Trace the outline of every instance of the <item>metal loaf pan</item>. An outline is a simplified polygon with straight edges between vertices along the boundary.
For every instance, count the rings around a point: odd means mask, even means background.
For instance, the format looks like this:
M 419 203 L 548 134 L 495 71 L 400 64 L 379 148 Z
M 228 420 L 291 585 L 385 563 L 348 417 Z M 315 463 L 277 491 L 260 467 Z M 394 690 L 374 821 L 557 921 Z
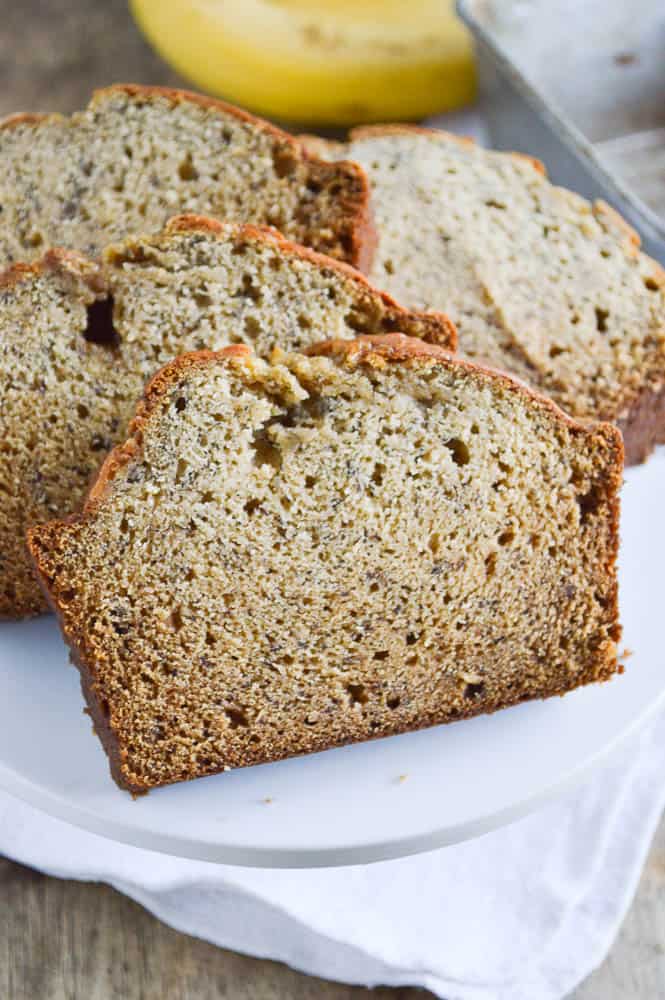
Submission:
M 645 251 L 665 265 L 665 1 L 655 0 L 458 0 L 457 10 L 476 38 L 481 100 L 493 146 L 530 153 L 544 160 L 552 180 L 593 200 L 601 197 L 615 207 L 640 233 Z

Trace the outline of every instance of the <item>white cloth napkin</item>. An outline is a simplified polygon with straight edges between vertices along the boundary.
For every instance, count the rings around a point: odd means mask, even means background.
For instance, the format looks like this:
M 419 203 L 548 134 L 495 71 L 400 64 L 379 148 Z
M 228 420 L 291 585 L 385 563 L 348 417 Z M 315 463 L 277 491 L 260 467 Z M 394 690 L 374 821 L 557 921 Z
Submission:
M 299 970 L 326 978 L 365 985 L 420 985 L 449 1000 L 561 1000 L 604 958 L 630 902 L 665 799 L 665 714 L 627 745 L 573 793 L 513 825 L 470 842 L 412 858 L 353 868 L 287 871 L 240 868 L 183 860 L 117 844 L 50 818 L 4 794 L 0 794 L 0 853 L 56 876 L 108 882 L 177 929 L 230 949 L 285 962 Z

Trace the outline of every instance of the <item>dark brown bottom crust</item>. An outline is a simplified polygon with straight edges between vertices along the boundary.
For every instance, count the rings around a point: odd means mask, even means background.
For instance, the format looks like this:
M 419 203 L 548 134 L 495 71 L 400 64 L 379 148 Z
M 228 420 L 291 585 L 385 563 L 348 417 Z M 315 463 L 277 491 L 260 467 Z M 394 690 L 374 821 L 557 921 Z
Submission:
M 623 434 L 625 453 L 625 465 L 634 465 L 642 463 L 649 457 L 657 444 L 665 443 L 665 384 L 657 389 L 649 388 L 643 390 L 635 400 L 627 416 L 616 423 Z
M 560 677 L 538 691 L 522 692 L 512 692 L 504 699 L 499 702 L 476 697 L 469 701 L 468 707 L 462 710 L 455 708 L 446 712 L 433 712 L 412 723 L 391 726 L 361 738 L 351 737 L 341 739 L 308 749 L 301 749 L 277 755 L 256 754 L 242 762 L 234 762 L 231 769 L 273 762 L 349 745 L 420 730 L 496 712 L 528 701 L 543 700 L 555 696 L 562 696 L 577 688 L 592 683 L 605 682 L 623 673 L 625 667 L 613 660 L 601 668 L 596 664 L 584 673 L 573 683 L 561 683 Z M 80 672 L 82 692 L 95 730 L 108 757 L 111 776 L 117 785 L 135 798 L 145 795 L 154 788 L 222 773 L 224 768 L 216 768 L 152 785 L 139 785 L 129 781 L 122 768 L 122 754 L 116 738 L 101 707 L 93 686 L 91 675 L 75 652 L 74 648 L 70 646 L 70 659 Z

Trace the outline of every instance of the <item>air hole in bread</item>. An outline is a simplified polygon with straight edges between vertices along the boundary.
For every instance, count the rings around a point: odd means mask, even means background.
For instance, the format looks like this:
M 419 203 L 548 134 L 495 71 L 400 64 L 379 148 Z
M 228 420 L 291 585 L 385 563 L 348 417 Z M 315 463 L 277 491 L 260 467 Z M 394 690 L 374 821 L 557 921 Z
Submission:
M 450 438 L 445 444 L 451 453 L 453 460 L 457 465 L 462 466 L 468 464 L 470 460 L 470 454 L 468 446 L 459 438 Z
M 654 292 L 659 291 L 660 285 L 656 278 L 652 277 L 648 277 L 644 279 L 644 285 L 647 290 Z
M 181 180 L 186 181 L 191 181 L 199 179 L 199 173 L 193 163 L 191 153 L 187 153 L 185 157 L 178 167 L 178 175 Z
M 86 326 L 83 333 L 84 339 L 91 343 L 110 348 L 116 348 L 120 342 L 119 336 L 113 324 L 113 297 L 109 296 L 106 298 L 98 300 L 87 306 Z
M 390 696 L 386 699 L 386 705 L 390 710 L 394 710 L 398 708 L 400 704 L 400 700 L 399 696 L 394 695 Z
M 179 459 L 177 465 L 176 470 L 175 483 L 181 483 L 185 477 L 188 469 L 188 463 L 183 459 Z
M 515 533 L 513 529 L 507 529 L 501 533 L 498 537 L 498 544 L 502 546 L 508 545 L 512 543 L 515 537 Z
M 226 716 L 230 724 L 230 729 L 236 729 L 240 727 L 245 727 L 249 726 L 249 721 L 245 712 L 241 709 L 234 707 L 226 707 L 225 712 Z
M 600 307 L 595 307 L 596 326 L 598 331 L 603 333 L 607 332 L 608 327 L 607 325 L 607 321 L 609 317 L 609 311 Z
M 601 488 L 597 485 L 593 485 L 586 493 L 577 497 L 577 501 L 579 508 L 581 521 L 584 523 L 591 517 L 596 514 L 603 501 L 604 494 Z
M 484 692 L 484 688 L 485 686 L 483 682 L 478 682 L 476 683 L 467 683 L 464 689 L 464 697 L 468 699 L 474 699 L 481 696 Z
M 373 658 L 374 660 L 381 661 L 388 659 L 389 655 L 389 650 L 381 650 L 374 653 Z
M 377 462 L 374 467 L 371 478 L 373 483 L 379 486 L 383 483 L 384 476 L 386 471 L 386 467 L 383 463 Z
M 259 321 L 253 315 L 247 315 L 244 320 L 244 329 L 245 333 L 249 338 L 254 339 L 260 336 L 261 332 L 261 326 Z
M 366 691 L 364 685 L 355 683 L 348 683 L 346 686 L 346 690 L 350 698 L 352 704 L 365 705 L 369 699 Z
M 260 305 L 262 301 L 262 295 L 261 291 L 254 283 L 252 275 L 248 273 L 244 273 L 242 277 L 242 288 L 236 292 L 236 296 L 248 298 Z
M 271 424 L 267 424 L 255 432 L 251 443 L 253 450 L 253 457 L 254 465 L 258 467 L 267 466 L 271 467 L 276 471 L 280 470 L 282 463 L 282 455 L 280 449 L 268 436 L 268 428 Z

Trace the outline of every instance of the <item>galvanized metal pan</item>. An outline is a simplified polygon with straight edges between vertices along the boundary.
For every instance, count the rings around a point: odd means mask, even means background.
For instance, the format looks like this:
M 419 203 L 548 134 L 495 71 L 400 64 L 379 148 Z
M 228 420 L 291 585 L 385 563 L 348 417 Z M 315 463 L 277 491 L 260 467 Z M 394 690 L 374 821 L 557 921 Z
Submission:
M 481 100 L 493 146 L 527 152 L 542 158 L 553 181 L 577 191 L 589 199 L 603 198 L 615 207 L 640 233 L 645 251 L 665 265 L 665 3 L 661 0 L 473 0 L 458 0 L 457 10 L 476 38 Z

